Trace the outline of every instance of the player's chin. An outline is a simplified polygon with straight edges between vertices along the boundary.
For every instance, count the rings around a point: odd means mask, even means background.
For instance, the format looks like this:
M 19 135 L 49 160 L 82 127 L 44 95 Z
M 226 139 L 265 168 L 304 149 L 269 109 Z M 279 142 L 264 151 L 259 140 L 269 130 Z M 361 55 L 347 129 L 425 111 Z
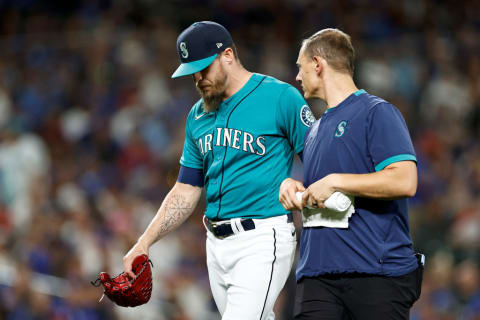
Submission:
M 202 97 L 208 99 L 213 97 L 214 95 L 215 97 L 215 92 L 209 88 L 202 90 Z

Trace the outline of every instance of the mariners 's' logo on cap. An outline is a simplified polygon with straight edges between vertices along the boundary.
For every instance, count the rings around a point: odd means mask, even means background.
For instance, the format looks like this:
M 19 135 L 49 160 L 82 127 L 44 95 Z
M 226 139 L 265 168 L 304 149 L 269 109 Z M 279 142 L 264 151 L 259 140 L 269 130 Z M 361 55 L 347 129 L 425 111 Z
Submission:
M 308 127 L 310 127 L 315 121 L 316 120 L 313 114 L 310 109 L 307 105 L 303 105 L 300 111 L 300 117 L 303 123 Z
M 341 121 L 337 126 L 337 128 L 335 132 L 335 137 L 341 137 L 345 132 L 347 124 L 347 121 L 343 120 L 345 121 Z
M 186 47 L 186 43 L 185 42 L 181 42 L 179 46 L 181 52 L 181 56 L 185 59 L 187 58 L 189 54 Z

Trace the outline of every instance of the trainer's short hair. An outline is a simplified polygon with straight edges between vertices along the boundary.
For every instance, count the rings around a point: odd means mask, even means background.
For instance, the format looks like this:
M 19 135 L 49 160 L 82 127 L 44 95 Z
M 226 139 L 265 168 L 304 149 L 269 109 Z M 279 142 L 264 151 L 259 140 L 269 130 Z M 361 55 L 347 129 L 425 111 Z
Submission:
M 327 28 L 316 33 L 303 41 L 302 46 L 303 53 L 310 58 L 317 56 L 324 58 L 331 67 L 336 71 L 348 73 L 353 76 L 354 69 L 355 51 L 351 42 L 351 39 L 349 35 L 338 29 L 331 28 Z

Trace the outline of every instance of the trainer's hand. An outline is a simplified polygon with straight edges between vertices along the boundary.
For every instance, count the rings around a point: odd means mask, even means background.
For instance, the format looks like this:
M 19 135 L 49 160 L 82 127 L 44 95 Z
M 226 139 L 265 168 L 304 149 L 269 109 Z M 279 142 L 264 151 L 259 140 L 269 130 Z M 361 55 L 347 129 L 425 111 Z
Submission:
M 302 205 L 314 208 L 325 208 L 324 201 L 330 197 L 335 191 L 339 191 L 334 187 L 337 183 L 338 175 L 334 174 L 330 174 L 310 185 L 306 190 L 303 195 L 303 201 Z
M 139 240 L 128 252 L 123 258 L 123 261 L 124 271 L 128 276 L 129 278 L 134 279 L 136 278 L 135 274 L 132 271 L 132 263 L 137 256 L 144 254 L 149 255 L 148 248 Z
M 305 191 L 303 184 L 299 181 L 290 178 L 286 178 L 281 184 L 279 194 L 279 200 L 283 207 L 287 210 L 302 210 L 302 203 L 298 200 L 296 196 L 296 192 L 301 192 Z

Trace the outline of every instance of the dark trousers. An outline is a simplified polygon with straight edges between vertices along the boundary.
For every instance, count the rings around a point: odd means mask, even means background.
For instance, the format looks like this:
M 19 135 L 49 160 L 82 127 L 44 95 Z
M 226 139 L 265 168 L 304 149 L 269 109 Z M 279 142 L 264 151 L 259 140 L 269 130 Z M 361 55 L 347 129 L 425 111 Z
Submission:
M 404 320 L 409 319 L 409 311 L 413 304 L 420 296 L 423 271 L 423 267 L 419 266 L 416 270 L 408 274 L 397 277 L 390 277 L 373 275 L 355 274 L 324 275 L 313 278 L 304 278 L 297 284 L 294 314 L 294 320 L 324 320 L 328 319 L 343 320 Z

